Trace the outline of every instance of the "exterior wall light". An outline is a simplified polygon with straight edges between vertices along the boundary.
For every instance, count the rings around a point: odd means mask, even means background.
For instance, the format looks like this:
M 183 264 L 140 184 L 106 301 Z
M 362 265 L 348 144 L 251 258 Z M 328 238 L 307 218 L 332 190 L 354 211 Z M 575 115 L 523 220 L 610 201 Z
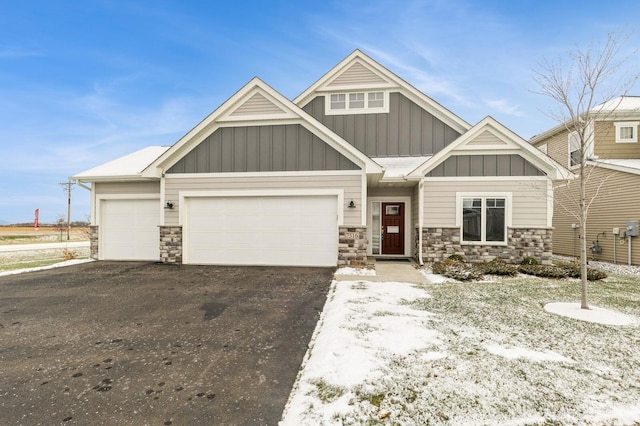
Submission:
M 174 207 L 174 203 L 171 201 L 167 201 L 166 204 L 165 208 L 168 209 L 173 209 Z
M 356 208 L 356 206 L 353 200 L 351 200 L 348 205 L 348 208 Z

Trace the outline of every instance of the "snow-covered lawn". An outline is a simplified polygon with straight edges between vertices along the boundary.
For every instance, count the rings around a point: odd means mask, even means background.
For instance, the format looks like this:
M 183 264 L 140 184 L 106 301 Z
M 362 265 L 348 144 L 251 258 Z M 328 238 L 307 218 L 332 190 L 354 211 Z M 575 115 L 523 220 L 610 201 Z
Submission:
M 444 424 L 467 425 L 601 424 L 610 425 L 640 424 L 640 278 L 613 276 L 602 283 L 590 283 L 590 303 L 603 309 L 623 314 L 633 322 L 624 326 L 606 325 L 565 317 L 566 307 L 560 307 L 561 315 L 545 310 L 547 304 L 557 302 L 576 302 L 579 297 L 579 282 L 575 280 L 550 280 L 526 277 L 470 283 L 441 282 L 419 286 L 402 283 L 378 283 L 365 281 L 367 277 L 354 277 L 353 281 L 334 282 L 311 348 L 284 414 L 282 425 L 379 424 L 410 425 Z

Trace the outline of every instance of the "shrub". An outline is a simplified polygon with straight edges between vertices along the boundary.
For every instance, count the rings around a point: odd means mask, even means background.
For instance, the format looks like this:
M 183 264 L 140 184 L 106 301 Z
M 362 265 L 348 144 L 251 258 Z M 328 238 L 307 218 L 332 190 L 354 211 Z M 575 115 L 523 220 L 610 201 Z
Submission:
M 432 271 L 437 274 L 460 281 L 467 281 L 480 279 L 484 276 L 482 270 L 471 265 L 468 265 L 461 261 L 449 258 L 441 262 L 435 262 L 432 266 Z
M 569 263 L 567 262 L 558 263 L 558 267 L 564 269 L 569 277 L 574 278 L 581 278 L 580 264 L 576 262 Z M 588 267 L 587 268 L 587 281 L 594 281 L 603 279 L 607 277 L 606 273 L 602 271 Z
M 536 259 L 532 257 L 524 257 L 520 263 L 520 265 L 537 265 L 539 264 L 537 260 L 538 259 Z
M 453 260 L 461 262 L 464 262 L 464 258 L 462 255 L 458 254 L 453 254 L 448 257 L 449 260 Z
M 499 258 L 495 258 L 489 262 L 482 264 L 481 267 L 484 273 L 487 274 L 506 276 L 514 276 L 518 274 L 517 268 L 513 265 L 507 264 L 503 259 Z
M 548 278 L 554 278 L 558 279 L 565 278 L 569 275 L 565 269 L 552 265 L 520 265 L 518 269 L 521 272 L 525 274 Z

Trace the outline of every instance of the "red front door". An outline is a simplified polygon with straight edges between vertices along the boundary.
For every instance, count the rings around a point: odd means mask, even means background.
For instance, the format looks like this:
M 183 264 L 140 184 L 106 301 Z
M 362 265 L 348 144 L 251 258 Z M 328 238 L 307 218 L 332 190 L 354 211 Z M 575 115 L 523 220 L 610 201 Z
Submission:
M 382 250 L 383 255 L 393 254 L 400 255 L 404 255 L 404 238 L 405 234 L 404 229 L 404 214 L 405 203 L 382 203 Z

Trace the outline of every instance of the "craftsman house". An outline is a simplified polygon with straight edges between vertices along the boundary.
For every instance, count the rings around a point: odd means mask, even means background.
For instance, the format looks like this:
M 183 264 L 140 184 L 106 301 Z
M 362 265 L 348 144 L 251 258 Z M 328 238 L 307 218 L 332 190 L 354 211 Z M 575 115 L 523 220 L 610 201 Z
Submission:
M 640 220 L 640 199 L 635 191 L 640 187 L 640 142 L 638 138 L 640 119 L 640 96 L 622 96 L 597 106 L 589 113 L 590 119 L 585 132 L 587 136 L 585 171 L 587 200 L 591 203 L 587 219 L 587 247 L 591 249 L 590 258 L 612 262 L 640 265 L 640 248 L 637 225 Z M 576 217 L 579 184 L 577 180 L 560 184 L 555 190 L 556 201 L 553 216 L 555 253 L 570 256 L 580 256 L 578 221 Z M 579 139 L 573 130 L 562 124 L 531 138 L 531 144 L 576 173 L 581 160 Z
M 171 147 L 150 147 L 71 177 L 78 182 L 90 183 L 92 208 L 91 254 L 95 259 L 144 260 L 191 264 L 298 265 L 329 266 L 364 263 L 369 256 L 414 258 L 420 263 L 442 259 L 457 252 L 474 262 L 500 257 L 515 262 L 528 255 L 549 262 L 552 248 L 553 183 L 570 177 L 570 172 L 489 116 L 472 126 L 357 49 L 292 101 L 255 77 Z

